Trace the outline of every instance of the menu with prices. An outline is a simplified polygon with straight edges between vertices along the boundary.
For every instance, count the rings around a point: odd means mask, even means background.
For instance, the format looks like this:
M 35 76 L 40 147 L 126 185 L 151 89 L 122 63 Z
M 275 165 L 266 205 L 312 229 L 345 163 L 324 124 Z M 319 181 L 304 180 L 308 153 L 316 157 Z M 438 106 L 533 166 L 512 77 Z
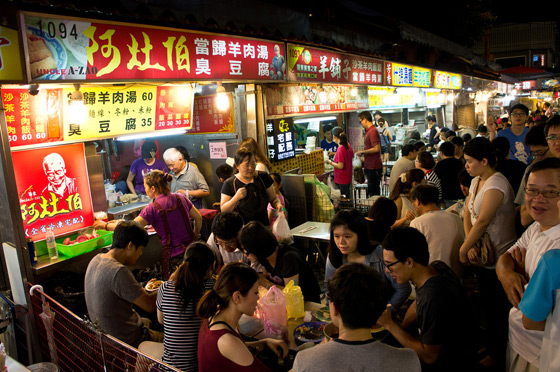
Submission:
M 235 132 L 233 105 L 233 97 L 231 93 L 227 93 L 228 107 L 222 110 L 218 109 L 217 95 L 201 96 L 196 96 L 194 100 L 193 121 L 192 128 L 186 134 L 219 133 L 231 133 Z
M 88 175 L 83 143 L 12 152 L 15 176 L 23 222 L 26 237 L 31 238 L 35 241 L 44 239 L 47 228 L 51 228 L 56 236 L 81 229 L 92 225 L 94 221 Z
M 155 130 L 166 129 L 181 128 L 192 129 L 192 112 L 193 90 L 190 84 L 178 87 L 172 86 L 165 86 L 157 87 L 157 94 Z
M 42 89 L 35 95 L 31 95 L 27 89 L 2 89 L 2 98 L 4 107 L 9 139 L 11 147 L 41 144 L 44 143 L 61 141 L 63 140 L 61 112 L 61 99 L 62 89 Z
M 268 120 L 266 125 L 268 152 L 268 156 L 271 161 L 280 161 L 295 157 L 295 150 L 293 118 L 285 118 L 281 119 Z

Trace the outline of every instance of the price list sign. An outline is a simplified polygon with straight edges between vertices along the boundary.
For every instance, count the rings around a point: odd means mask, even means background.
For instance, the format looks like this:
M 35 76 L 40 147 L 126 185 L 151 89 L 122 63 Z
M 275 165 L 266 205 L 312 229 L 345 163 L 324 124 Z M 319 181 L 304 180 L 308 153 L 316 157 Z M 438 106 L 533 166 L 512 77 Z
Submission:
M 188 129 L 192 128 L 192 113 L 193 91 L 192 86 L 183 86 L 179 87 L 167 86 L 157 87 L 156 127 L 155 125 L 155 130 L 166 129 L 183 128 Z
M 61 109 L 61 89 L 41 89 L 37 95 L 31 95 L 27 89 L 2 89 L 2 98 L 4 107 L 10 146 L 13 147 L 46 143 L 59 141 L 63 140 L 62 130 Z
M 65 100 L 64 131 L 64 140 L 85 140 L 104 137 L 109 137 L 153 131 L 156 127 L 154 118 L 156 113 L 156 99 L 157 91 L 156 87 L 149 87 L 132 86 L 128 87 L 83 87 L 79 90 L 83 93 L 86 121 L 78 124 L 70 114 L 71 110 L 69 101 Z M 65 96 L 72 94 L 73 88 L 64 88 Z
M 283 119 L 268 120 L 266 125 L 268 152 L 268 156 L 271 161 L 280 161 L 295 157 L 294 133 L 293 120 L 292 118 L 281 118 Z

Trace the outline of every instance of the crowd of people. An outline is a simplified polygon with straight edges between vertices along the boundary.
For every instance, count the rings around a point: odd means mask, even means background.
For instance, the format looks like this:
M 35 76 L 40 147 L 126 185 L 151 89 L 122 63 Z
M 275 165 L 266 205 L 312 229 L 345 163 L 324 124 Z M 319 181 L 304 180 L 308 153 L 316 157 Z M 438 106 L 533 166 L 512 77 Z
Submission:
M 366 215 L 355 209 L 340 209 L 330 222 L 324 277 L 317 278 L 302 247 L 277 239 L 271 228 L 273 219 L 286 216 L 286 203 L 279 175 L 270 173 L 270 165 L 249 139 L 236 151 L 234 168 L 215 169 L 222 186 L 219 214 L 214 218 L 206 243 L 199 240 L 202 218 L 190 196 L 200 200 L 195 184 L 179 180 L 189 170 L 188 161 L 176 148 L 164 152 L 164 160 L 172 175 L 156 169 L 143 176 L 143 189 L 153 201 L 134 221 L 97 223 L 101 227 L 115 231 L 111 250 L 92 259 L 86 272 L 86 299 L 89 316 L 110 334 L 137 348 L 143 345 L 164 362 L 185 371 L 269 371 L 258 355 L 266 349 L 283 359 L 289 351 L 285 340 L 269 339 L 247 342 L 239 332 L 240 316 L 254 314 L 259 298 L 258 285 L 283 287 L 291 282 L 300 287 L 306 301 L 320 302 L 326 298 L 333 323 L 340 329 L 338 338 L 297 353 L 292 371 L 364 370 L 457 371 L 553 371 L 559 369 L 560 311 L 555 307 L 560 287 L 559 261 L 560 235 L 560 116 L 553 116 L 544 123 L 526 126 L 529 111 L 524 105 L 514 105 L 509 110 L 511 125 L 490 122 L 487 131 L 480 127 L 475 138 L 459 137 L 454 130 L 437 130 L 435 117 L 428 117 L 430 134 L 427 146 L 419 140 L 403 145 L 401 158 L 391 168 L 388 197 L 378 196 Z M 354 153 L 364 157 L 364 169 L 370 195 L 379 195 L 384 171 L 382 167 L 383 145 L 381 137 L 387 135 L 382 118 L 363 111 L 358 117 L 365 131 L 365 149 Z M 148 240 L 144 225 L 152 224 L 163 244 L 164 281 L 157 291 L 149 292 L 138 283 L 128 268 L 138 260 Z M 353 150 L 340 127 L 329 132 L 336 184 L 346 195 L 351 193 L 352 180 L 337 172 L 352 169 Z M 133 309 L 133 304 L 148 312 L 155 312 L 164 332 L 159 332 Z M 378 324 L 392 336 L 392 345 L 373 340 L 371 329 Z

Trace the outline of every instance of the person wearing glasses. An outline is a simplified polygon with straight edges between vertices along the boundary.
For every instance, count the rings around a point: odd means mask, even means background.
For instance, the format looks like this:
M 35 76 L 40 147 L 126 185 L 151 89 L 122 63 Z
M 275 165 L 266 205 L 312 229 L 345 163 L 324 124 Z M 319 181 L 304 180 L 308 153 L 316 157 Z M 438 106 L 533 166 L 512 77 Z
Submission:
M 370 111 L 363 111 L 358 116 L 360 123 L 365 130 L 364 150 L 358 151 L 355 154 L 359 156 L 364 156 L 364 173 L 368 183 L 367 193 L 368 197 L 376 195 L 380 195 L 381 190 L 380 185 L 382 176 L 381 143 L 379 133 L 372 121 L 372 117 Z
M 513 307 L 509 315 L 509 327 L 508 362 L 510 367 L 525 366 L 539 369 L 538 361 L 543 340 L 543 332 L 525 330 L 522 323 L 522 314 L 519 308 L 520 301 L 524 295 L 525 287 L 535 271 L 539 261 L 545 252 L 560 247 L 560 224 L 559 209 L 557 204 L 560 200 L 560 159 L 554 158 L 548 158 L 534 164 L 529 170 L 525 190 L 525 204 L 531 216 L 535 221 L 506 253 L 499 258 L 496 268 L 497 275 Z
M 411 227 L 404 227 L 391 230 L 383 242 L 383 258 L 386 269 L 399 284 L 411 282 L 416 287 L 416 300 L 409 308 L 401 325 L 397 324 L 392 318 L 391 309 L 386 309 L 377 322 L 388 330 L 403 347 L 412 349 L 416 352 L 422 364 L 422 371 L 473 371 L 476 342 L 474 336 L 475 329 L 472 315 L 469 309 L 466 292 L 452 269 L 442 261 L 429 262 L 429 251 L 426 239 L 420 231 Z M 420 336 L 413 335 L 417 329 Z
M 554 156 L 548 145 L 544 129 L 546 125 L 542 124 L 538 124 L 530 128 L 525 138 L 525 144 L 530 148 L 534 158 L 533 164 L 544 159 L 554 157 Z M 526 183 L 525 183 L 529 167 L 525 171 L 514 201 L 516 205 L 520 205 L 520 222 L 526 229 L 533 221 L 531 216 L 525 205 L 525 191 Z
M 551 152 L 554 157 L 560 158 L 560 116 L 557 115 L 552 118 L 548 120 L 545 126 L 545 133 L 547 142 Z
M 210 194 L 208 185 L 204 177 L 196 166 L 192 163 L 176 148 L 169 148 L 164 152 L 163 157 L 165 163 L 171 172 L 170 173 L 173 177 L 171 184 L 171 191 L 185 196 L 190 199 L 194 206 L 198 209 L 202 208 L 202 199 Z
M 533 159 L 529 147 L 524 144 L 524 139 L 529 129 L 525 124 L 529 116 L 529 109 L 524 104 L 516 104 L 510 108 L 510 118 L 513 125 L 500 131 L 496 134 L 496 125 L 491 125 L 490 130 L 490 140 L 492 140 L 496 137 L 503 137 L 507 138 L 510 144 L 510 159 L 515 159 L 521 161 L 527 165 L 531 163 Z

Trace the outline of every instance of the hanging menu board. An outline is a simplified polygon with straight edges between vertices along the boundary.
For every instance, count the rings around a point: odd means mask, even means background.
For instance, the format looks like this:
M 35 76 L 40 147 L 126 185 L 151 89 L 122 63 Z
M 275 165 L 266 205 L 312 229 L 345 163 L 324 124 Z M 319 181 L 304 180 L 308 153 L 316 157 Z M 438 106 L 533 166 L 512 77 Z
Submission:
M 31 95 L 27 89 L 2 89 L 2 99 L 5 111 L 5 115 L 10 147 L 42 144 L 52 142 L 62 141 L 63 137 L 61 111 L 62 103 L 62 89 L 42 89 L 35 95 Z
M 271 161 L 277 161 L 284 160 L 295 157 L 294 135 L 293 120 L 292 118 L 285 118 L 281 119 L 268 120 L 266 125 L 268 152 L 268 156 Z
M 52 228 L 56 236 L 78 230 L 92 225 L 94 220 L 86 162 L 83 143 L 68 145 L 13 152 L 12 156 L 15 176 L 24 227 L 26 236 L 36 241 L 43 239 L 47 228 Z
M 186 134 L 219 133 L 231 133 L 235 132 L 233 108 L 233 95 L 227 92 L 225 98 L 227 101 L 227 108 L 219 109 L 217 99 L 217 95 L 201 96 L 195 96 L 194 103 L 193 126 Z

